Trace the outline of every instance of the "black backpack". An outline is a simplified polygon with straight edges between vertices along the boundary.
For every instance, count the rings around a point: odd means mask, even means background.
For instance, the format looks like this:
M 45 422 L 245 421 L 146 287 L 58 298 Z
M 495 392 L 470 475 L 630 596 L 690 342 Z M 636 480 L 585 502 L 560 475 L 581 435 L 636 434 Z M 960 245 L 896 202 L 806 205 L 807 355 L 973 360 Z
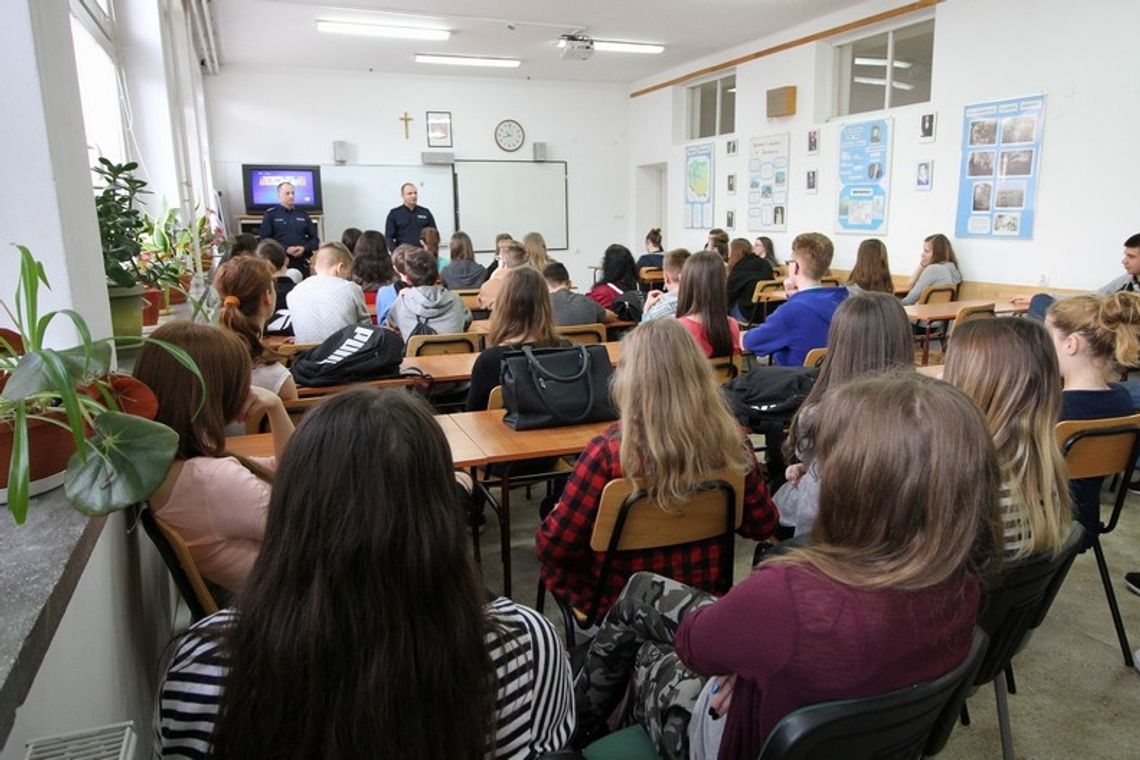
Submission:
M 817 368 L 770 366 L 759 366 L 733 380 L 724 387 L 724 392 L 736 417 L 753 428 L 773 424 L 781 425 L 789 423 L 813 387 L 819 372 Z
M 635 322 L 640 322 L 644 311 L 644 296 L 636 290 L 630 290 L 620 294 L 612 303 L 609 309 L 617 315 L 620 320 Z
M 378 379 L 399 374 L 405 345 L 399 335 L 391 330 L 373 325 L 356 324 L 347 326 L 335 333 L 315 348 L 298 355 L 290 369 L 297 385 L 311 387 L 323 387 Z

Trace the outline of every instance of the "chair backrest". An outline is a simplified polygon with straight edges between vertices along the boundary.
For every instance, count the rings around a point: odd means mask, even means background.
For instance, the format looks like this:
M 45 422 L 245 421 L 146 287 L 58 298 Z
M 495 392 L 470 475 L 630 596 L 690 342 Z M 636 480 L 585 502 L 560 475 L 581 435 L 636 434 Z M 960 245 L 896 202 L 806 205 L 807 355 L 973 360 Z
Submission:
M 985 304 L 959 308 L 952 327 L 951 333 L 961 325 L 972 321 L 995 317 L 995 303 Z
M 731 356 L 721 357 L 715 357 L 708 360 L 719 383 L 723 385 L 736 378 L 740 373 L 742 369 L 742 359 L 738 353 Z
M 754 304 L 762 300 L 761 294 L 767 292 L 775 292 L 783 289 L 783 279 L 774 279 L 772 280 L 763 280 L 757 281 L 754 287 L 754 291 L 752 301 Z
M 918 304 L 947 303 L 957 300 L 957 286 L 951 285 L 938 285 L 925 288 L 918 300 Z
M 453 291 L 462 301 L 469 310 L 474 310 L 478 309 L 477 301 L 479 293 L 479 289 L 457 289 Z
M 825 287 L 838 287 L 840 284 L 840 280 L 836 277 L 830 276 L 821 278 L 820 284 Z
M 503 393 L 502 385 L 497 385 L 491 389 L 488 396 L 487 407 L 488 410 L 498 410 L 504 408 Z
M 810 758 L 837 757 L 852 759 L 916 758 L 935 753 L 929 751 L 929 741 L 936 730 L 946 726 L 953 727 L 987 643 L 985 631 L 975 628 L 970 650 L 962 663 L 943 675 L 929 681 L 873 697 L 825 702 L 800 708 L 785 716 L 770 733 L 759 756 L 760 760 L 806 760 Z
M 1120 475 L 1110 520 L 1100 528 L 1102 533 L 1110 532 L 1114 529 L 1122 511 L 1133 469 L 1140 454 L 1140 413 L 1121 417 L 1089 420 L 1071 420 L 1058 423 L 1055 428 L 1055 433 L 1068 467 L 1069 477 L 1073 479 L 1105 477 L 1111 475 Z
M 578 345 L 585 345 L 606 342 L 606 328 L 604 324 L 598 323 L 589 323 L 591 324 L 560 326 L 556 327 L 556 332 L 561 336 L 567 339 L 572 343 Z
M 201 575 L 186 543 L 176 531 L 154 516 L 149 506 L 143 506 L 140 511 L 140 518 L 145 530 L 162 557 L 175 582 L 180 594 L 188 606 L 193 620 L 197 621 L 218 611 L 219 607 Z
M 312 408 L 329 399 L 334 394 L 308 396 L 283 402 L 284 408 L 294 425 L 299 424 L 303 416 Z M 264 409 L 255 416 L 250 416 L 246 421 L 246 434 L 256 434 L 269 432 L 268 415 Z
M 821 366 L 827 354 L 827 347 L 810 349 L 806 354 L 803 366 L 807 368 L 817 368 Z
M 638 274 L 639 280 L 644 284 L 664 283 L 664 276 L 663 269 L 658 267 L 640 267 Z
M 461 354 L 478 353 L 480 349 L 480 339 L 478 334 L 473 332 L 462 333 L 427 335 L 414 335 L 409 337 L 405 350 L 405 355 L 409 357 L 451 354 Z
M 975 685 L 982 685 L 990 682 L 1008 666 L 1013 656 L 1021 647 L 1029 631 L 1041 624 L 1083 541 L 1084 530 L 1076 524 L 1062 550 L 1057 555 L 1039 554 L 1004 564 L 998 580 L 985 590 L 978 618 L 978 625 L 984 629 L 990 637 L 990 642 L 974 681 Z
M 722 542 L 719 584 L 725 591 L 732 586 L 734 534 L 743 517 L 744 475 L 728 470 L 714 472 L 709 480 L 696 485 L 686 502 L 668 512 L 654 499 L 648 497 L 639 480 L 619 479 L 609 481 L 603 490 L 590 541 L 591 549 L 605 553 L 590 607 L 586 612 L 586 621 L 595 622 L 596 602 L 607 585 L 613 559 L 620 552 L 667 547 L 715 538 Z

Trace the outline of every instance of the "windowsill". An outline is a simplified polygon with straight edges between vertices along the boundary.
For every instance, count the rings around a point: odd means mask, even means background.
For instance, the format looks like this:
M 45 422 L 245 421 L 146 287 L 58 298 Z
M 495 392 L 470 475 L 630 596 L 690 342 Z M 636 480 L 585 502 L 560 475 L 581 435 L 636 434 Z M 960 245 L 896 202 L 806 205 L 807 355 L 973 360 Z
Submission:
M 4 505 L 0 507 L 0 588 L 0 617 L 5 623 L 0 629 L 0 746 L 4 745 L 15 721 L 16 713 L 26 698 L 103 528 L 105 518 L 87 518 L 73 509 L 61 487 L 31 499 L 25 524 L 17 527 Z

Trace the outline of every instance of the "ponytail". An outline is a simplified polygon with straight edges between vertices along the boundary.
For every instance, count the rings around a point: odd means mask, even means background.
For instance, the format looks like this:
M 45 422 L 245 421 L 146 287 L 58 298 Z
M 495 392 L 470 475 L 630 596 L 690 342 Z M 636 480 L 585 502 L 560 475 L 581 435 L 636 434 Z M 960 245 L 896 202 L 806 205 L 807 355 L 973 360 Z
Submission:
M 1111 339 L 1113 344 L 1112 356 L 1119 367 L 1126 368 L 1140 366 L 1140 295 L 1125 291 L 1121 291 L 1107 297 L 1102 301 L 1098 316 L 1098 332 L 1104 332 L 1107 339 Z
M 221 264 L 215 276 L 215 287 L 223 299 L 218 324 L 239 337 L 246 345 L 254 366 L 274 364 L 280 358 L 261 343 L 262 327 L 260 317 L 262 296 L 273 287 L 274 272 L 264 259 L 249 257 L 240 257 Z

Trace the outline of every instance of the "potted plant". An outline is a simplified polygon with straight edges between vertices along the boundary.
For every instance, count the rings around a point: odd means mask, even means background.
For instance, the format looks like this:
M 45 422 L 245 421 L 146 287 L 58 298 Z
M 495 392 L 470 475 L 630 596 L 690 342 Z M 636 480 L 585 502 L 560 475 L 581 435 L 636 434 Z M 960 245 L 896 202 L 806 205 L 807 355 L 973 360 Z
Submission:
M 42 266 L 25 247 L 19 246 L 21 261 L 14 310 L 4 301 L 0 303 L 17 329 L 0 333 L 0 488 L 5 489 L 8 508 L 17 523 L 24 522 L 34 480 L 42 491 L 57 486 L 61 477 L 70 503 L 85 515 L 103 515 L 145 499 L 162 482 L 175 455 L 179 436 L 170 428 L 152 420 L 158 404 L 149 387 L 129 376 L 110 373 L 111 339 L 93 340 L 83 318 L 71 309 L 39 314 L 38 303 L 39 286 L 50 287 Z M 60 315 L 70 320 L 81 340 L 75 347 L 59 350 L 44 347 L 44 336 L 52 321 Z M 203 381 L 191 357 L 176 346 L 138 337 L 137 343 L 152 342 L 162 346 Z
M 147 288 L 144 294 L 143 325 L 156 325 L 161 308 L 172 302 L 171 293 L 183 291 L 183 276 L 189 274 L 188 264 L 192 246 L 191 231 L 180 225 L 178 209 L 165 209 L 159 217 L 146 220 L 145 231 L 141 239 L 137 268 L 139 279 Z
M 103 156 L 92 169 L 102 180 L 96 202 L 105 270 L 108 284 L 114 333 L 118 336 L 136 336 L 142 333 L 142 296 L 145 291 L 145 282 L 140 275 L 142 245 L 141 241 L 147 227 L 147 220 L 137 205 L 138 196 L 148 193 L 145 181 L 133 176 L 139 165 L 135 161 L 117 165 Z

